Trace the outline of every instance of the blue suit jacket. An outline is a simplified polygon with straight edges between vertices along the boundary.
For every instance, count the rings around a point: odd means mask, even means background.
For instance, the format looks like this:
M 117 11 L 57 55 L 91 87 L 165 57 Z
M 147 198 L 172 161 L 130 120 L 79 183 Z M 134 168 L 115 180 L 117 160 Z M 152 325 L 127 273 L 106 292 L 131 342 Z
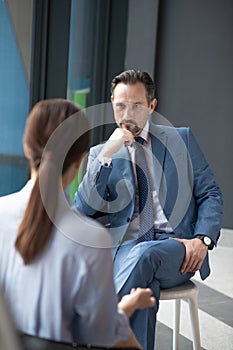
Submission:
M 175 237 L 190 239 L 199 234 L 208 235 L 216 245 L 220 233 L 222 216 L 222 196 L 213 174 L 189 128 L 176 128 L 165 126 L 161 126 L 150 123 L 151 144 L 153 157 L 154 183 L 163 211 L 173 230 Z M 75 197 L 77 209 L 89 216 L 95 216 L 97 212 L 105 213 L 105 222 L 108 226 L 115 247 L 120 243 L 134 214 L 135 184 L 135 179 L 128 149 L 124 146 L 113 157 L 111 167 L 102 166 L 96 158 L 104 145 L 97 145 L 90 150 L 87 167 L 87 171 Z M 207 256 L 200 270 L 201 278 L 206 278 L 210 272 Z

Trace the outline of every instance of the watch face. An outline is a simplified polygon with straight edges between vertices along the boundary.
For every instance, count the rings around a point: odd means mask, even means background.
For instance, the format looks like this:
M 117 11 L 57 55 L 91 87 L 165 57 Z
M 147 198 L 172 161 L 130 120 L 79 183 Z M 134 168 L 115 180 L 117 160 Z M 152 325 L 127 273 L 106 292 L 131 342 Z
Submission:
M 204 238 L 204 242 L 208 247 L 211 243 L 211 239 L 209 237 L 205 236 Z

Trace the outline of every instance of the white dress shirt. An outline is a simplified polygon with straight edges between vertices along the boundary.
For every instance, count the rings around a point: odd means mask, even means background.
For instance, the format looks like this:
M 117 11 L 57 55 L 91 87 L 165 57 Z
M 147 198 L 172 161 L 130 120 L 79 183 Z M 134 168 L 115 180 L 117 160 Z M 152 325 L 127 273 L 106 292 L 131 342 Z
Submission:
M 159 201 L 158 194 L 155 188 L 153 186 L 152 191 L 153 206 L 154 220 L 154 229 L 160 231 L 170 233 L 173 231 L 169 224 L 169 223 L 164 213 Z M 148 120 L 145 126 L 140 135 L 145 141 L 143 144 L 147 164 L 151 179 L 153 180 L 154 175 L 153 168 L 153 157 L 151 149 L 151 141 L 149 133 L 149 123 Z M 131 223 L 125 236 L 124 237 L 124 241 L 132 240 L 137 238 L 137 233 L 139 229 L 139 221 L 138 216 L 139 208 L 138 193 L 136 189 L 135 207 L 134 211 L 134 215 Z M 128 147 L 128 148 L 132 162 L 135 178 L 136 188 L 137 190 L 137 180 L 135 162 L 135 147 L 132 145 Z M 152 180 L 150 185 L 154 186 L 154 182 Z
M 95 239 L 99 241 L 99 246 L 111 246 L 110 237 L 106 230 L 96 222 L 78 213 L 74 213 L 77 225 L 72 227 L 73 232 L 67 234 L 54 227 L 50 240 L 41 254 L 29 264 L 25 266 L 20 255 L 15 249 L 14 245 L 18 227 L 22 219 L 34 183 L 31 179 L 22 190 L 16 193 L 0 198 L 0 283 L 18 329 L 26 333 L 60 341 L 75 341 L 81 343 L 109 346 L 119 340 L 127 339 L 130 331 L 128 320 L 125 314 L 117 310 L 117 303 L 113 278 L 111 248 L 99 248 L 82 244 L 82 237 L 95 235 Z M 64 203 L 59 203 L 59 220 L 63 228 L 70 226 L 66 221 L 69 216 L 63 209 Z M 43 222 L 40 229 L 43 230 Z

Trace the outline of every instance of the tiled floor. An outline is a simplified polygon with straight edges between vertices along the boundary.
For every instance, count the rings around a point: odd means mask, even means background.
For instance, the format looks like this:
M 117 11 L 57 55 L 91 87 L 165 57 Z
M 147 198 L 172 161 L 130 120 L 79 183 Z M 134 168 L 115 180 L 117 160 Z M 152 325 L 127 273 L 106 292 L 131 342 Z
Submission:
M 199 272 L 194 279 L 199 289 L 199 319 L 201 335 L 201 341 L 202 349 L 209 350 L 233 350 L 233 230 L 223 229 L 217 248 L 210 253 L 210 259 L 212 274 L 203 282 L 199 277 Z M 173 301 L 161 301 L 160 308 L 158 315 L 158 319 L 155 350 L 168 350 L 172 349 L 172 323 Z M 189 350 L 193 349 L 191 341 L 192 337 L 188 307 L 186 302 L 182 301 L 181 306 L 181 325 L 180 346 L 179 350 Z

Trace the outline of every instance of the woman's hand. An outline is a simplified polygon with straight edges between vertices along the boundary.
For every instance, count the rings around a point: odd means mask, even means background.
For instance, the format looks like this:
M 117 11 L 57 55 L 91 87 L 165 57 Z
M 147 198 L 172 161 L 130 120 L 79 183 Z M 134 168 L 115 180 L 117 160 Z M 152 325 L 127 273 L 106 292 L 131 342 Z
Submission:
M 147 307 L 153 307 L 155 304 L 156 300 L 152 295 L 152 290 L 149 288 L 133 288 L 130 293 L 122 297 L 121 301 L 118 303 L 118 307 L 125 312 L 128 317 L 132 315 L 135 310 L 139 309 L 143 309 Z

